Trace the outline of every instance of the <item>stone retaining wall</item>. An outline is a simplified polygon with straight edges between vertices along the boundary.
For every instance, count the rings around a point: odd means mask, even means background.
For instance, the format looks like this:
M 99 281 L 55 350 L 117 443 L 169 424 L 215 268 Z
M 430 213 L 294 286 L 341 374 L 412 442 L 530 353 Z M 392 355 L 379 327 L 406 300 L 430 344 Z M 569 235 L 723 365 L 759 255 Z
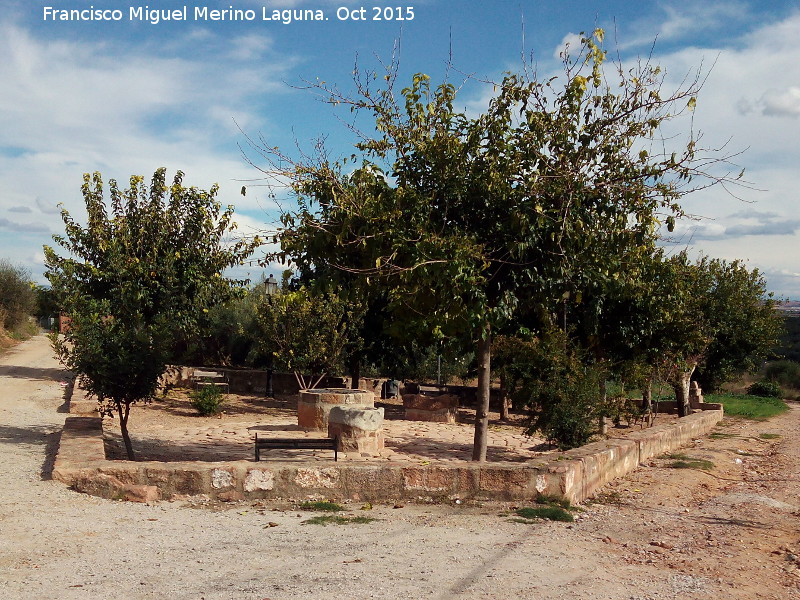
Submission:
M 220 500 L 265 499 L 304 499 L 348 498 L 359 501 L 418 501 L 454 499 L 524 500 L 535 498 L 539 493 L 563 496 L 575 504 L 591 497 L 606 483 L 629 472 L 653 456 L 676 450 L 710 431 L 723 415 L 722 409 L 706 406 L 704 410 L 671 424 L 657 426 L 634 434 L 627 439 L 602 441 L 528 463 L 446 463 L 423 465 L 399 462 L 331 464 L 239 461 L 225 462 L 134 462 L 105 460 L 100 417 L 67 417 L 52 476 L 79 491 L 104 497 L 144 501 L 170 498 L 176 495 L 204 494 Z

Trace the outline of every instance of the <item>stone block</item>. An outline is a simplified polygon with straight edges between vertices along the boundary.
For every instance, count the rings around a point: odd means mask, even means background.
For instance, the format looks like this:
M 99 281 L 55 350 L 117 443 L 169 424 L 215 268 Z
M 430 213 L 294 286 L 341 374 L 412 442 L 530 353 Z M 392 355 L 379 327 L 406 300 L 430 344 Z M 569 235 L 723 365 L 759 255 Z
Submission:
M 508 468 L 489 467 L 481 469 L 480 474 L 480 493 L 487 493 L 490 497 L 498 499 L 511 499 L 524 497 L 530 493 L 531 489 L 531 473 L 529 469 L 516 467 Z
M 401 470 L 396 467 L 382 465 L 378 466 L 366 465 L 350 465 L 340 470 L 341 478 L 341 485 L 346 495 L 354 500 L 384 501 L 406 497 Z
M 639 447 L 635 441 L 627 440 L 610 440 L 608 441 L 595 442 L 582 447 L 567 451 L 564 455 L 569 459 L 581 461 L 583 467 L 582 471 L 582 497 L 590 497 L 601 487 L 613 479 L 626 474 L 636 468 L 639 463 Z
M 457 396 L 450 394 L 444 394 L 436 396 L 431 396 L 420 394 L 405 394 L 403 397 L 403 403 L 405 411 L 405 418 L 409 420 L 433 422 L 455 423 L 459 404 L 459 400 Z
M 417 493 L 422 492 L 436 494 L 450 494 L 456 489 L 455 482 L 455 477 L 456 473 L 454 469 L 436 467 L 414 466 L 402 469 L 404 488 L 409 491 Z
M 245 492 L 266 491 L 272 490 L 275 486 L 275 479 L 274 474 L 271 470 L 259 469 L 252 469 L 247 472 L 243 487 Z
M 329 489 L 336 488 L 338 484 L 340 474 L 338 468 L 298 468 L 295 475 L 294 483 L 302 488 L 320 488 Z

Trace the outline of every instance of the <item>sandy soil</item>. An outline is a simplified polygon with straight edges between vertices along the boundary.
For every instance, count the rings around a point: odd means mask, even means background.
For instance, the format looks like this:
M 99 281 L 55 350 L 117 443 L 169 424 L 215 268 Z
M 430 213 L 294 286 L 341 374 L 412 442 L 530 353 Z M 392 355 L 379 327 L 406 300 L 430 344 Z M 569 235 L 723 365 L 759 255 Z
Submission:
M 46 338 L 38 337 L 0 356 L 0 598 L 214 599 L 451 598 L 498 599 L 512 598 L 654 600 L 716 598 L 800 599 L 798 564 L 800 549 L 800 408 L 795 404 L 787 414 L 763 423 L 726 419 L 713 437 L 698 440 L 685 454 L 714 462 L 712 470 L 667 468 L 668 460 L 658 459 L 605 489 L 598 502 L 585 505 L 574 523 L 520 524 L 509 520 L 509 505 L 489 504 L 377 506 L 362 512 L 359 505 L 347 505 L 352 513 L 377 518 L 373 523 L 323 527 L 305 524 L 310 515 L 293 507 L 248 503 L 218 506 L 196 498 L 148 505 L 114 502 L 78 494 L 47 478 L 63 419 L 63 375 L 51 357 Z
M 174 461 L 191 460 L 205 461 L 250 460 L 253 454 L 253 440 L 256 434 L 286 437 L 316 437 L 320 433 L 301 431 L 297 424 L 296 400 L 292 398 L 270 399 L 255 395 L 226 394 L 221 414 L 204 417 L 197 414 L 185 389 L 172 389 L 165 399 L 158 399 L 152 403 L 132 406 L 128 427 L 138 460 Z M 457 423 L 437 423 L 406 420 L 401 400 L 380 400 L 375 403 L 385 411 L 383 426 L 386 447 L 376 454 L 340 453 L 339 460 L 375 463 L 385 461 L 418 463 L 424 461 L 462 462 L 471 460 L 474 434 L 475 409 L 459 408 Z M 491 411 L 487 455 L 489 461 L 522 462 L 558 452 L 556 448 L 541 438 L 524 435 L 523 416 L 512 414 L 508 422 L 501 422 L 498 413 Z M 106 417 L 104 428 L 107 456 L 112 459 L 127 460 L 117 420 Z M 269 450 L 268 459 L 329 461 L 333 454 L 328 450 Z M 622 437 L 640 431 L 642 424 L 623 422 L 616 427 L 610 426 L 608 432 L 611 437 Z M 662 424 L 677 420 L 676 416 L 659 414 L 656 423 Z

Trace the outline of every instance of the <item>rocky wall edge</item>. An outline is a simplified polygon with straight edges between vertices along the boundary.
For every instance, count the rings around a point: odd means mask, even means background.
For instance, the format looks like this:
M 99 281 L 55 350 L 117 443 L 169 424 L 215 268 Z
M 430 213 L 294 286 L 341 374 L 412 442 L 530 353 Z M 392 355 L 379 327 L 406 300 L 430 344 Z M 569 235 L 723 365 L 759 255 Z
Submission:
M 414 464 L 402 462 L 366 464 L 231 461 L 227 462 L 134 462 L 105 460 L 101 419 L 97 417 L 67 417 L 52 477 L 79 491 L 103 497 L 146 501 L 201 494 L 224 501 L 255 499 L 310 499 L 345 498 L 360 501 L 435 501 L 457 499 L 510 500 L 530 500 L 541 494 L 561 496 L 576 504 L 594 495 L 606 483 L 631 471 L 650 457 L 672 451 L 707 433 L 722 417 L 722 410 L 697 413 L 671 425 L 663 425 L 639 432 L 624 440 L 606 440 L 565 452 L 556 457 L 519 463 Z

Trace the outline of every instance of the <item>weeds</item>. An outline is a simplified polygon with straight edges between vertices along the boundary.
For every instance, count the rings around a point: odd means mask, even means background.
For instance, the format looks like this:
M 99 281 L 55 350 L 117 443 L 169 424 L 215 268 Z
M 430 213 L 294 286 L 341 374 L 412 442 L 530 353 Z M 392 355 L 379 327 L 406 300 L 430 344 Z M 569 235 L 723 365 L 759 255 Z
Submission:
M 593 498 L 585 502 L 587 504 L 614 505 L 622 506 L 625 502 L 622 493 L 616 490 L 611 491 L 599 492 Z
M 378 520 L 373 518 L 364 516 L 357 516 L 351 517 L 336 515 L 320 515 L 306 520 L 301 524 L 306 525 L 319 525 L 326 526 L 330 524 L 337 525 L 360 524 L 366 524 Z
M 345 511 L 344 507 L 337 503 L 328 501 L 311 501 L 309 502 L 304 502 L 298 505 L 299 509 L 308 511 L 331 512 Z
M 759 438 L 767 440 L 776 439 L 778 439 L 782 437 L 781 435 L 772 433 L 761 433 L 760 435 L 759 433 Z
M 533 523 L 535 519 L 543 519 L 555 521 L 569 522 L 573 522 L 574 518 L 572 514 L 559 506 L 544 506 L 540 507 L 529 507 L 517 509 L 515 512 L 519 518 L 511 519 L 515 522 L 526 523 L 528 524 Z
M 667 458 L 673 460 L 667 466 L 671 468 L 682 469 L 693 469 L 710 470 L 714 468 L 714 463 L 708 460 L 694 458 L 682 453 L 674 453 L 667 455 Z
M 557 506 L 567 510 L 573 510 L 570 501 L 568 499 L 561 496 L 554 495 L 538 494 L 536 498 L 536 503 L 540 504 L 552 506 Z
M 568 499 L 560 496 L 539 494 L 536 499 L 537 503 L 544 506 L 532 507 L 526 507 L 515 510 L 517 517 L 511 520 L 515 522 L 530 524 L 542 519 L 556 521 L 569 522 L 573 522 L 574 518 L 570 511 L 575 511 L 579 509 L 572 506 Z

